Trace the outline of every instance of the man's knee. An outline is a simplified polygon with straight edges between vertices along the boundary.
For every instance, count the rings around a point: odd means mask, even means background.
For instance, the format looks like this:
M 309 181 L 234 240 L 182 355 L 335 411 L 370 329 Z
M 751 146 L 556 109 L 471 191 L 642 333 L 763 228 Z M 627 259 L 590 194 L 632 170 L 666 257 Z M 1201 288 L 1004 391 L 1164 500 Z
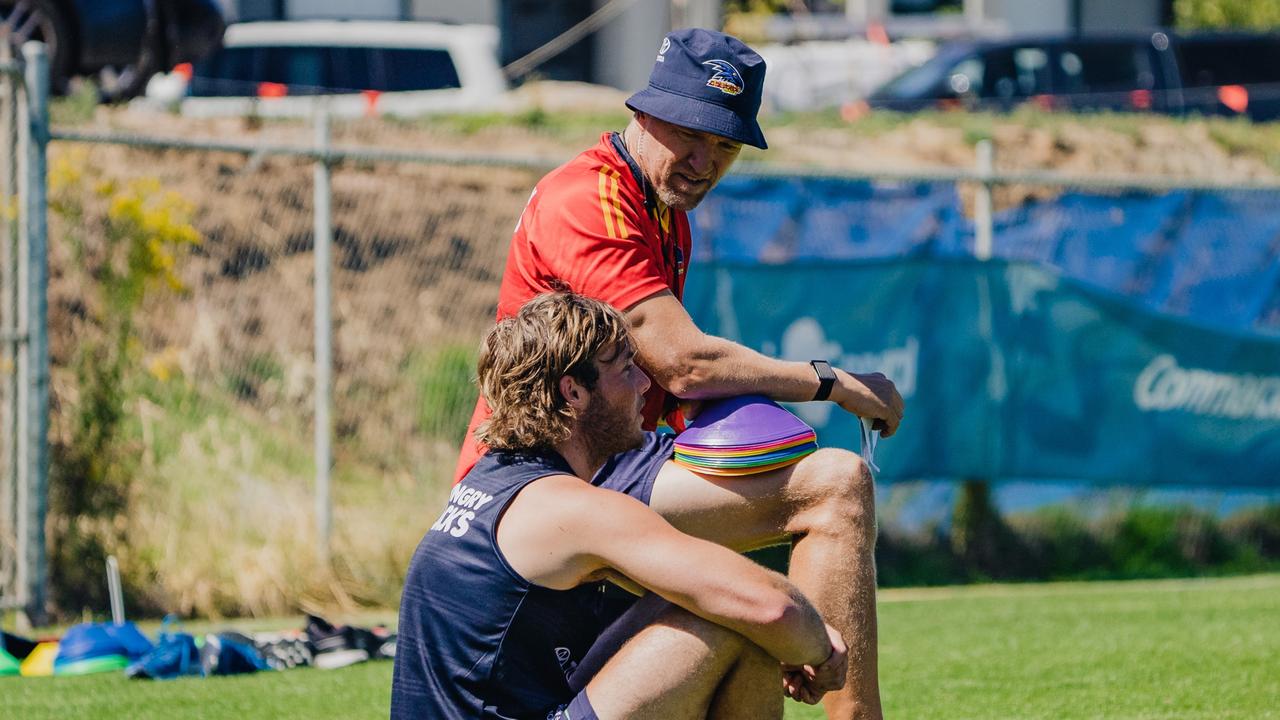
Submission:
M 864 526 L 873 525 L 875 517 L 875 495 L 873 478 L 866 464 L 857 454 L 841 449 L 822 449 L 805 458 L 795 469 L 788 491 L 796 511 L 796 519 L 815 525 L 848 528 L 851 524 Z
M 735 631 L 705 619 L 675 605 L 672 605 L 658 616 L 653 624 L 695 637 L 716 655 L 728 659 L 763 651 L 754 643 Z

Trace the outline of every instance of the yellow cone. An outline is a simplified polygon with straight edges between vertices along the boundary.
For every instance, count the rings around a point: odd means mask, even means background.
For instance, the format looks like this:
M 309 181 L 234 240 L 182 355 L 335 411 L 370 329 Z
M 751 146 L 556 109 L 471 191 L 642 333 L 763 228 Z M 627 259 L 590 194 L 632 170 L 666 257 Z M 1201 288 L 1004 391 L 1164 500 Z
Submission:
M 21 675 L 25 677 L 45 677 L 52 676 L 54 663 L 60 645 L 56 642 L 40 642 L 22 662 L 20 668 Z

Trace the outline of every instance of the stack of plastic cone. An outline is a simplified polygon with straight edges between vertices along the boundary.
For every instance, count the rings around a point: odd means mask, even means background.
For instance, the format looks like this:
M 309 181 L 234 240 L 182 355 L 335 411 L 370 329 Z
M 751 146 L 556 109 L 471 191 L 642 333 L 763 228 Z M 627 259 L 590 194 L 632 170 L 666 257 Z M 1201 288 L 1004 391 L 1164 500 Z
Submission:
M 23 677 L 45 677 L 53 675 L 54 663 L 58 653 L 59 643 L 55 641 L 40 642 L 22 662 L 20 668 L 20 672 Z
M 748 395 L 707 403 L 675 441 L 674 462 L 701 473 L 722 476 L 741 476 L 765 472 L 790 465 L 818 449 L 815 431 L 794 415 L 762 395 Z

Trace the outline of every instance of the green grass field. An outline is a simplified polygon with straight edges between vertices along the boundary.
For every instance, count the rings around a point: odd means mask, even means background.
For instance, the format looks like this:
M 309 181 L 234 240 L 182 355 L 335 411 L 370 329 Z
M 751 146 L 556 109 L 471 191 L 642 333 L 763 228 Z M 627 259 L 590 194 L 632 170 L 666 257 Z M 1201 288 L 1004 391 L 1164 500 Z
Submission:
M 897 718 L 1280 718 L 1280 574 L 1229 579 L 969 587 L 887 591 L 881 595 L 881 679 L 887 715 Z M 391 663 L 381 662 L 334 671 L 302 670 L 242 677 L 160 682 L 129 681 L 118 675 L 49 679 L 0 679 L 0 714 L 13 720 L 123 718 L 379 718 L 388 713 Z M 794 704 L 788 708 L 787 720 L 818 720 L 822 713 Z

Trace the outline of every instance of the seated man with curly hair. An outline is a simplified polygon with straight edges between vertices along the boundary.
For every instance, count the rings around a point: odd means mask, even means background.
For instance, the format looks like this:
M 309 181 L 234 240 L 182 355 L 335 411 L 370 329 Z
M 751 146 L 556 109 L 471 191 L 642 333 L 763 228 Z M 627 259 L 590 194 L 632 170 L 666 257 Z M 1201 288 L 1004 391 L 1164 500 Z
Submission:
M 682 533 L 641 502 L 622 493 L 593 486 L 589 481 L 611 456 L 656 440 L 640 428 L 648 377 L 636 367 L 626 319 L 610 305 L 562 291 L 535 297 L 514 316 L 500 321 L 485 337 L 478 366 L 480 388 L 493 414 L 478 432 L 490 450 L 453 489 L 448 504 L 415 551 L 403 591 L 392 693 L 392 718 L 545 718 L 549 720 L 718 718 L 737 720 L 781 718 L 783 694 L 811 704 L 844 685 L 848 659 L 844 641 L 797 588 L 786 579 L 717 544 Z M 598 606 L 606 580 L 643 592 L 645 597 L 609 628 L 603 627 Z

